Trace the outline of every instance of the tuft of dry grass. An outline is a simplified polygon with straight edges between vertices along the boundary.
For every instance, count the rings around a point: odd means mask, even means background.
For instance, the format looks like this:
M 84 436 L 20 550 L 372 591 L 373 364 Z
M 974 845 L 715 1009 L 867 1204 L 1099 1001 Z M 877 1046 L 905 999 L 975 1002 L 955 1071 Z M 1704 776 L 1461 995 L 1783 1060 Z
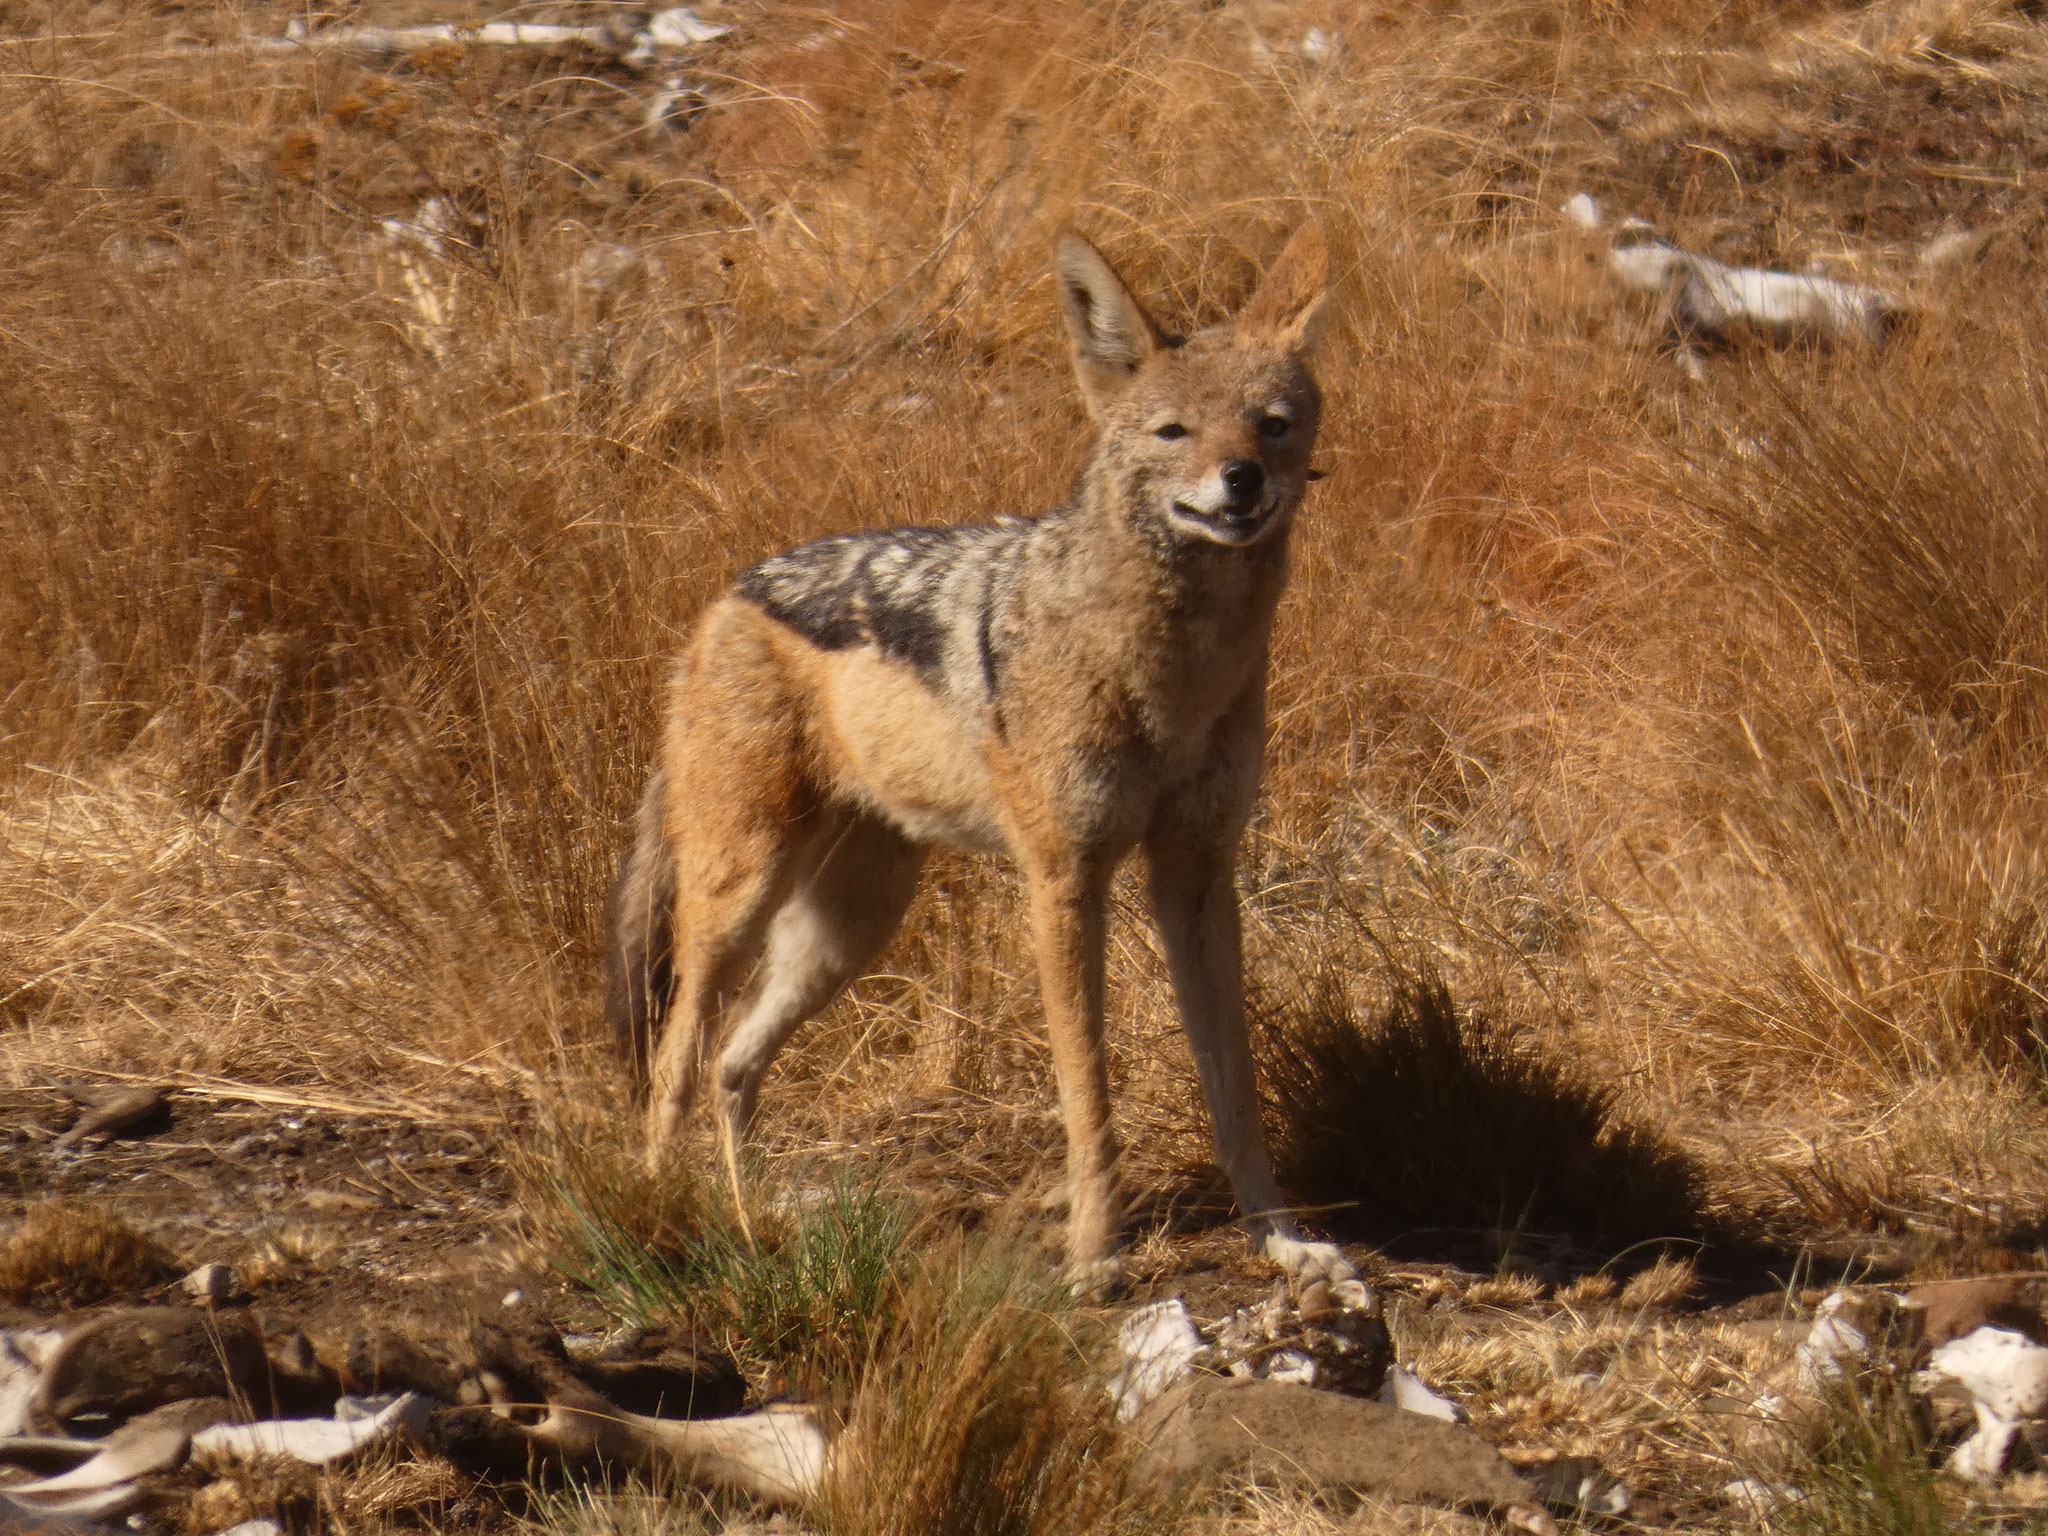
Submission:
M 138 1300 L 176 1280 L 184 1270 L 178 1258 L 159 1242 L 97 1206 L 72 1201 L 48 1200 L 32 1205 L 0 1244 L 0 1300 L 26 1307 L 84 1307 L 115 1300 Z
M 1184 1512 L 1178 1498 L 1143 1473 L 1114 1424 L 1110 1399 L 1076 1349 L 1085 1324 L 1001 1241 L 929 1255 L 909 1285 L 898 1322 L 880 1339 L 852 1396 L 820 1522 L 829 1536 L 1047 1536 L 1061 1532 L 1130 1533 L 1176 1529 Z

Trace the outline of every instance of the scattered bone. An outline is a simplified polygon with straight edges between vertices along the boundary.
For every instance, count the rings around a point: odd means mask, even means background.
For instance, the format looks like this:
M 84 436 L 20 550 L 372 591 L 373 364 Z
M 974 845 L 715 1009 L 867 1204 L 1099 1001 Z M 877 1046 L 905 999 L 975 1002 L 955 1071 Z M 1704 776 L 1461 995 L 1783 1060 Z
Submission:
M 1979 257 L 2000 231 L 1995 227 L 1946 231 L 1929 239 L 1918 252 L 1918 262 L 1923 269 L 1932 272 L 1963 264 Z
M 215 1471 L 267 1457 L 285 1457 L 317 1467 L 345 1460 L 370 1447 L 396 1441 L 418 1439 L 424 1432 L 433 1407 L 427 1399 L 407 1393 L 367 1418 L 274 1419 L 245 1424 L 217 1424 L 191 1437 L 191 1453 L 195 1463 Z
M 182 1290 L 197 1301 L 208 1304 L 224 1303 L 242 1294 L 239 1278 L 231 1266 L 221 1263 L 208 1263 L 195 1268 L 180 1283 Z
M 54 1148 L 66 1150 L 98 1145 L 132 1131 L 168 1125 L 170 1114 L 169 1102 L 160 1091 L 152 1087 L 136 1087 L 96 1097 L 89 1108 L 74 1125 L 53 1143 Z
M 539 1460 L 560 1461 L 572 1466 L 621 1465 L 661 1479 L 675 1478 L 784 1505 L 800 1504 L 817 1494 L 829 1464 L 829 1446 L 814 1409 L 789 1405 L 729 1418 L 698 1420 L 659 1419 L 625 1412 L 575 1376 L 566 1360 L 537 1340 L 519 1338 L 502 1329 L 480 1325 L 474 1339 L 479 1363 L 518 1389 L 526 1402 L 545 1405 L 546 1417 L 530 1427 L 502 1420 L 489 1432 L 501 1445 L 516 1435 Z M 454 1409 L 437 1416 L 437 1426 L 454 1416 L 481 1411 Z
M 477 231 L 473 221 L 466 218 L 448 197 L 436 194 L 421 201 L 410 220 L 390 219 L 380 221 L 378 241 L 395 258 L 400 278 L 418 320 L 407 325 L 408 337 L 426 354 L 439 359 L 448 353 L 447 337 L 456 315 L 455 275 L 442 267 L 439 259 L 449 254 L 449 246 L 472 247 Z
M 1797 1447 L 1817 1444 L 1829 1421 L 1828 1397 L 1837 1384 L 1863 1375 L 1884 1345 L 1905 1341 L 1912 1324 L 1903 1325 L 1899 1298 L 1891 1293 L 1841 1289 L 1829 1293 L 1819 1304 L 1812 1323 L 1790 1360 L 1766 1378 L 1763 1389 L 1740 1413 L 1732 1434 L 1739 1455 L 1748 1462 L 1770 1464 L 1782 1461 Z
M 9 1487 L 8 1492 L 15 1497 L 33 1496 L 40 1502 L 48 1495 L 73 1495 L 112 1488 L 150 1474 L 175 1468 L 183 1462 L 196 1432 L 227 1417 L 233 1409 L 225 1399 L 213 1398 L 171 1403 L 132 1419 L 99 1442 L 91 1456 L 65 1473 Z
M 1126 1365 L 1110 1377 L 1107 1385 L 1119 1422 L 1129 1422 L 1139 1411 L 1177 1382 L 1184 1380 L 1210 1347 L 1195 1328 L 1183 1301 L 1177 1297 L 1136 1308 L 1119 1326 L 1118 1343 Z
M 1535 1491 L 1501 1456 L 1468 1429 L 1337 1393 L 1279 1381 L 1198 1376 L 1170 1389 L 1136 1418 L 1133 1428 L 1156 1472 L 1179 1478 L 1219 1478 L 1248 1473 L 1285 1484 L 1510 1513 L 1525 1530 L 1555 1531 L 1555 1524 L 1540 1507 Z
M 1391 1360 L 1391 1340 L 1363 1282 L 1353 1279 L 1335 1283 L 1316 1280 L 1303 1288 L 1298 1304 L 1290 1300 L 1284 1281 L 1263 1301 L 1238 1309 L 1214 1324 L 1197 1328 L 1178 1297 L 1133 1310 L 1119 1329 L 1119 1345 L 1125 1364 L 1105 1384 L 1125 1423 L 1168 1388 L 1187 1379 L 1198 1369 L 1244 1378 L 1277 1380 L 1369 1397 L 1381 1394 Z
M 63 1335 L 58 1330 L 35 1330 L 0 1331 L 0 1437 L 21 1435 L 32 1420 L 44 1369 L 62 1343 Z
M 2048 1349 L 2020 1331 L 1987 1324 L 1937 1347 L 1929 1357 L 1928 1374 L 1957 1382 L 1969 1395 L 1978 1420 L 1977 1430 L 1957 1447 L 1949 1463 L 1950 1470 L 1971 1481 L 1991 1482 L 2001 1473 L 2023 1421 L 2038 1419 L 2048 1410 Z
M 1353 1279 L 1333 1285 L 1317 1281 L 1304 1288 L 1298 1306 L 1290 1303 L 1284 1282 L 1263 1302 L 1237 1310 L 1215 1327 L 1211 1337 L 1222 1367 L 1232 1375 L 1289 1380 L 1369 1397 L 1378 1393 L 1391 1358 L 1391 1338 L 1374 1310 L 1363 1282 Z
M 218 1533 L 217 1536 L 284 1536 L 283 1528 L 276 1520 L 259 1518 L 241 1522 Z
M 698 46 L 719 40 L 731 34 L 731 27 L 705 21 L 688 7 L 671 7 L 655 13 L 621 58 L 624 63 L 637 69 L 646 69 L 658 62 L 662 52 Z
M 1668 245 L 1643 221 L 1626 220 L 1614 232 L 1609 266 L 1622 287 L 1657 298 L 1672 326 L 1683 336 L 1720 341 L 1751 332 L 1782 340 L 1804 337 L 1883 344 L 1889 324 L 1907 311 L 1904 302 L 1881 290 L 1815 275 L 1735 267 Z M 1582 192 L 1563 205 L 1567 219 L 1590 232 L 1604 227 L 1598 204 Z
M 1389 1368 L 1386 1378 L 1377 1397 L 1377 1401 L 1402 1410 L 1451 1422 L 1458 1422 L 1462 1415 L 1455 1404 L 1431 1389 L 1409 1370 L 1397 1365 Z
M 557 49 L 580 46 L 619 56 L 627 65 L 640 69 L 657 61 L 663 53 L 713 42 L 730 34 L 732 28 L 704 20 L 688 7 L 671 7 L 655 13 L 637 33 L 607 25 L 567 25 L 518 22 L 490 22 L 471 25 L 449 23 L 394 27 L 340 25 L 314 29 L 297 17 L 288 23 L 283 36 L 252 39 L 255 46 L 269 50 L 342 48 L 388 56 L 405 55 L 444 45 Z
M 104 1532 L 110 1528 L 108 1524 L 134 1508 L 143 1499 L 145 1490 L 131 1483 L 41 1504 L 14 1497 L 11 1492 L 0 1491 L 0 1532 L 15 1536 L 19 1533 Z
M 1774 1485 L 1758 1478 L 1746 1477 L 1729 1481 L 1720 1490 L 1722 1497 L 1752 1519 L 1761 1522 L 1767 1522 L 1777 1514 L 1784 1504 L 1801 1502 L 1806 1495 L 1795 1487 Z

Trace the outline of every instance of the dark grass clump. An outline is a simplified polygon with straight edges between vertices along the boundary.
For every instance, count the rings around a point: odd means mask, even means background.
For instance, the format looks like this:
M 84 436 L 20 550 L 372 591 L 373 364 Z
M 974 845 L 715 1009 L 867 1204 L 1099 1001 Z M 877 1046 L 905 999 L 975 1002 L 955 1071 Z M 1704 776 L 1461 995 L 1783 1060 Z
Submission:
M 560 1128 L 526 1170 L 537 1233 L 555 1268 L 624 1319 L 637 1323 L 682 1321 L 748 1365 L 777 1368 L 812 1387 L 843 1377 L 863 1358 L 892 1313 L 912 1219 L 908 1203 L 884 1186 L 875 1168 L 848 1170 L 822 1186 L 770 1188 L 756 1169 L 743 1212 L 724 1183 L 696 1179 L 682 1169 L 652 1177 L 619 1138 Z
M 1431 974 L 1404 975 L 1378 1017 L 1362 1022 L 1333 983 L 1316 986 L 1296 1006 L 1266 1009 L 1260 1036 L 1262 1074 L 1274 1112 L 1276 1159 L 1283 1182 L 1328 1225 L 1347 1235 L 1388 1243 L 1405 1238 L 1479 1236 L 1503 1251 L 1545 1239 L 1607 1254 L 1662 1238 L 1698 1237 L 1707 1227 L 1701 1179 L 1690 1159 L 1655 1133 L 1620 1114 L 1613 1090 L 1541 1050 L 1523 1031 L 1480 1012 L 1460 1012 L 1443 980 Z
M 18 1226 L 0 1244 L 0 1300 L 26 1307 L 83 1307 L 113 1300 L 135 1299 L 176 1280 L 182 1272 L 178 1258 L 164 1246 L 106 1211 L 74 1202 L 50 1201 L 30 1207 Z

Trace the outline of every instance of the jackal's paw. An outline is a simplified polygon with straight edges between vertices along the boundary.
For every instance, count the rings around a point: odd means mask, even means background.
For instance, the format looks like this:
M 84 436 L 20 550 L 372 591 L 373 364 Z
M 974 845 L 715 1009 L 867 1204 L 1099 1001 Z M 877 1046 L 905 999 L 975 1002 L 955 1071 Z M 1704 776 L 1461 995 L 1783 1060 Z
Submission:
M 1070 1262 L 1064 1273 L 1064 1280 L 1076 1300 L 1086 1304 L 1102 1304 L 1118 1298 L 1127 1289 L 1127 1278 L 1121 1258 L 1112 1257 Z
M 1371 1294 L 1356 1270 L 1333 1244 L 1303 1240 L 1273 1233 L 1264 1238 L 1265 1255 L 1284 1269 L 1293 1288 L 1298 1291 L 1314 1282 L 1323 1282 L 1331 1288 L 1333 1299 L 1348 1307 L 1363 1309 L 1370 1306 Z

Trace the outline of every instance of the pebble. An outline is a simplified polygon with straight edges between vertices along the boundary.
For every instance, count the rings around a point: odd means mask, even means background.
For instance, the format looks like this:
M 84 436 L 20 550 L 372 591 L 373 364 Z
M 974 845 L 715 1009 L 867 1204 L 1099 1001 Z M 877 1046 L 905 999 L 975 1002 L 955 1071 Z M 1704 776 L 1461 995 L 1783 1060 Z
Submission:
M 200 1265 L 181 1280 L 181 1289 L 196 1300 L 209 1303 L 224 1302 L 239 1294 L 241 1290 L 238 1276 L 231 1266 L 217 1262 Z

